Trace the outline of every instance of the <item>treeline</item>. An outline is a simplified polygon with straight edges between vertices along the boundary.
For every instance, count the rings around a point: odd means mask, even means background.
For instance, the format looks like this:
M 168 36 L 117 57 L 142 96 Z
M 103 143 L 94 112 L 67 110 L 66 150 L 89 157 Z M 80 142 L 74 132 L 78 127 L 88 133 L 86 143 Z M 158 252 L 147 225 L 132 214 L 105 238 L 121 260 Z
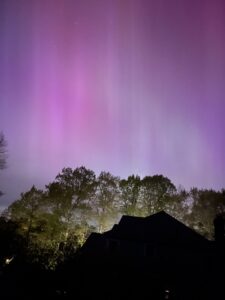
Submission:
M 6 245 L 1 250 L 1 257 L 13 257 L 17 255 L 26 255 L 26 259 L 50 269 L 54 269 L 56 265 L 75 254 L 77 250 L 85 241 L 91 231 L 103 232 L 110 229 L 113 224 L 117 222 L 123 214 L 138 216 L 146 216 L 164 210 L 181 221 L 208 238 L 213 240 L 213 221 L 216 215 L 225 214 L 225 190 L 218 191 L 210 190 L 202 190 L 194 188 L 189 191 L 178 189 L 168 178 L 161 175 L 147 176 L 141 179 L 138 175 L 132 175 L 125 179 L 114 176 L 108 172 L 101 172 L 98 177 L 93 171 L 82 166 L 76 169 L 64 168 L 56 177 L 54 181 L 45 186 L 45 190 L 40 190 L 33 186 L 27 193 L 22 193 L 20 199 L 12 203 L 3 213 L 0 219 L 0 228 L 1 244 Z

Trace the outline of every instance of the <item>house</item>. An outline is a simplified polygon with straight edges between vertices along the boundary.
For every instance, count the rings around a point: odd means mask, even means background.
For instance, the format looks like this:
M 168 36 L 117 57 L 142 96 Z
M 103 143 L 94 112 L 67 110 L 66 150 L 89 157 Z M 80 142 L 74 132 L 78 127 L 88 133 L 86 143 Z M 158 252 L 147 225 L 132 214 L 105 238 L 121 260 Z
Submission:
M 184 300 L 188 299 L 225 299 L 224 285 L 225 281 L 224 270 L 224 245 L 208 240 L 163 211 L 144 218 L 129 216 L 123 216 L 118 224 L 114 225 L 112 229 L 102 234 L 96 233 L 91 234 L 79 252 L 76 267 L 79 274 L 76 278 L 76 285 L 70 290 L 71 295 L 76 294 L 81 299 L 97 298 L 102 299 L 180 299 Z

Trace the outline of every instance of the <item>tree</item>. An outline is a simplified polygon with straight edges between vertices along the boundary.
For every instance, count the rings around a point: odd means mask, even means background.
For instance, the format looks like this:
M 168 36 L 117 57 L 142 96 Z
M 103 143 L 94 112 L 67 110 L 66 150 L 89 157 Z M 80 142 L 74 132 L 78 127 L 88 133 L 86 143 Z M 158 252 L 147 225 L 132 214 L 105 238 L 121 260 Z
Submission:
M 6 152 L 6 148 L 7 144 L 3 133 L 1 131 L 0 136 L 0 169 L 2 169 L 6 168 L 6 157 L 7 159 Z
M 56 176 L 56 182 L 60 184 L 66 192 L 68 196 L 72 196 L 73 200 L 73 207 L 78 207 L 86 200 L 90 199 L 94 193 L 95 192 L 96 182 L 96 178 L 94 172 L 91 170 L 87 169 L 83 166 L 80 167 L 73 170 L 70 168 L 64 168 L 61 173 Z
M 7 151 L 6 148 L 7 144 L 3 133 L 1 131 L 0 136 L 0 170 L 1 170 L 6 168 L 6 162 L 7 154 L 6 156 Z M 0 191 L 0 196 L 4 195 L 3 194 L 1 190 Z
M 14 259 L 14 258 L 22 253 L 24 245 L 24 239 L 20 233 L 19 235 L 19 225 L 15 222 L 2 216 L 0 216 L 0 246 L 1 244 L 0 251 L 0 269 L 5 263 L 5 259 L 7 258 Z
M 188 225 L 188 216 L 190 212 L 190 199 L 189 194 L 185 189 L 181 188 L 178 189 L 173 195 L 169 197 L 168 201 L 166 201 L 164 209 L 165 209 L 165 211 L 174 217 L 179 220 L 183 223 Z
M 176 190 L 175 186 L 173 184 L 168 178 L 161 175 L 156 175 L 152 176 L 148 176 L 144 177 L 141 181 L 141 204 L 142 210 L 145 215 L 148 214 L 152 214 L 164 209 L 167 207 L 169 200 L 171 200 Z
M 26 241 L 28 246 L 31 240 L 31 239 L 35 237 L 38 230 L 44 230 L 39 227 L 44 225 L 43 219 L 41 217 L 45 211 L 44 212 L 43 205 L 43 198 L 44 194 L 43 191 L 39 190 L 34 186 L 27 192 L 21 194 L 21 198 L 13 203 L 9 206 L 8 211 L 10 217 L 12 221 L 17 222 L 20 226 L 22 234 L 26 237 Z
M 119 187 L 120 185 L 121 199 L 122 206 L 121 210 L 123 214 L 124 213 L 128 215 L 139 215 L 140 211 L 139 210 L 138 204 L 140 196 L 141 181 L 139 176 L 132 175 L 125 179 L 120 180 Z
M 26 244 L 26 256 L 29 262 L 34 262 L 46 268 L 54 268 L 61 254 L 59 250 L 59 246 L 62 239 L 62 234 L 64 227 L 63 223 L 56 214 L 52 213 L 46 195 L 42 190 L 38 190 L 34 185 L 28 192 L 22 193 L 20 199 L 11 204 L 8 209 L 8 217 L 19 225 L 19 233 L 24 237 Z
M 192 207 L 191 212 L 189 215 L 189 226 L 200 232 L 201 234 L 211 239 L 213 238 L 214 234 L 213 221 L 216 216 L 217 215 L 225 213 L 225 194 L 222 189 L 222 192 L 217 191 L 204 189 L 200 190 L 193 188 L 190 193 L 192 200 Z
M 49 205 L 53 213 L 57 215 L 59 219 L 63 222 L 64 226 L 64 230 L 62 233 L 64 236 L 64 241 L 66 244 L 69 240 L 71 235 L 77 237 L 73 240 L 77 242 L 76 247 L 84 242 L 87 235 L 89 231 L 89 226 L 87 220 L 91 219 L 90 218 L 91 206 L 91 202 L 94 196 L 96 187 L 96 177 L 93 171 L 86 168 L 82 166 L 74 170 L 70 168 L 64 168 L 61 173 L 57 174 L 55 181 L 47 186 L 47 192 Z
M 114 222 L 119 210 L 119 177 L 114 176 L 108 172 L 101 172 L 97 179 L 97 188 L 95 196 L 95 201 L 93 209 L 94 209 L 99 232 L 102 232 L 108 229 Z

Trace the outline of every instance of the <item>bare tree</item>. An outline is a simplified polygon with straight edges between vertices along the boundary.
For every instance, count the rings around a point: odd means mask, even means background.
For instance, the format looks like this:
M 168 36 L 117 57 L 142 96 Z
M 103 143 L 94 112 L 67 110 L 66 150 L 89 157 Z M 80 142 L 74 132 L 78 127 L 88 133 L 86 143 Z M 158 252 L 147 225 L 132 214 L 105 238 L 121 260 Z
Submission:
M 7 144 L 3 133 L 1 131 L 0 133 L 0 169 L 5 169 L 6 167 L 6 157 L 7 159 L 6 151 L 7 153 L 6 148 Z
M 0 134 L 0 170 L 5 169 L 6 167 L 7 150 L 6 149 L 7 144 L 3 133 L 1 131 Z M 4 195 L 3 194 L 3 193 L 0 189 L 0 196 Z

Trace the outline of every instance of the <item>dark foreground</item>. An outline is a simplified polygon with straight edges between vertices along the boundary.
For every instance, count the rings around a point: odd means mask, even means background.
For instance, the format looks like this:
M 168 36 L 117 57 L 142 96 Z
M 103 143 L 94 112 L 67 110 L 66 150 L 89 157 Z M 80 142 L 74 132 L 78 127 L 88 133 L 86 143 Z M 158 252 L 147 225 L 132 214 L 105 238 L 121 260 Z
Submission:
M 0 299 L 70 299 L 130 299 L 162 299 L 191 300 L 210 299 L 225 300 L 225 288 L 224 261 L 220 261 L 216 268 L 215 265 L 207 266 L 205 269 L 199 268 L 196 262 L 196 269 L 188 268 L 190 266 L 183 264 L 182 270 L 167 264 L 164 269 L 162 264 L 152 264 L 144 268 L 139 264 L 126 260 L 120 261 L 118 270 L 118 260 L 113 262 L 110 258 L 110 262 L 105 258 L 101 261 L 90 262 L 78 257 L 60 267 L 55 271 L 50 271 L 42 270 L 36 266 L 23 265 L 22 262 L 15 262 L 6 266 L 1 270 L 0 283 L 1 290 Z

